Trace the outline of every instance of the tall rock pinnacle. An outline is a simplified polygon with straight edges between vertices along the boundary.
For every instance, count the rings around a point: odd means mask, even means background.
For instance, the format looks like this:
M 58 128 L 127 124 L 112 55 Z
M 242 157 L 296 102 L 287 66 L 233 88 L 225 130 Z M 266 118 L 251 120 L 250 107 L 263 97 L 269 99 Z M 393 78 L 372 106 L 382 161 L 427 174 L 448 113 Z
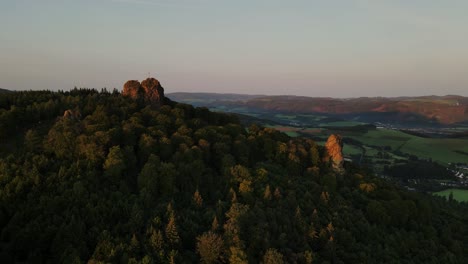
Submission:
M 331 135 L 330 135 L 325 145 L 325 154 L 323 160 L 325 162 L 331 162 L 332 167 L 336 172 L 343 173 L 344 171 L 343 165 L 344 161 L 343 154 L 343 150 L 342 152 L 343 146 L 342 137 L 339 135 L 333 134 Z
M 141 101 L 149 104 L 153 106 L 159 106 L 163 105 L 164 101 L 164 89 L 158 80 L 154 78 L 148 78 L 140 83 L 139 81 L 135 80 L 130 80 L 125 83 L 123 88 L 122 95 L 130 97 L 135 100 Z

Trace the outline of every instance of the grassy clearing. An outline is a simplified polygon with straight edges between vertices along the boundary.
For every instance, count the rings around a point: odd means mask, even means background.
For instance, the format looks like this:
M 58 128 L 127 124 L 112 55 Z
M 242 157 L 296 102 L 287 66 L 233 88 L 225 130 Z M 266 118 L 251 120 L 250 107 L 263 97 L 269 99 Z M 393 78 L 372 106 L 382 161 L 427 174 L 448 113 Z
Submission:
M 293 131 L 288 131 L 284 132 L 284 133 L 291 137 L 298 137 L 299 135 L 297 132 Z
M 320 128 L 305 128 L 300 131 L 303 133 L 313 135 L 318 135 L 322 133 L 324 131 Z
M 467 202 L 468 200 L 468 190 L 460 189 L 449 189 L 445 190 L 433 193 L 435 195 L 449 197 L 450 193 L 453 193 L 453 198 L 458 201 L 462 202 Z
M 456 151 L 468 152 L 468 140 L 464 139 L 447 139 L 417 138 L 407 142 L 401 149 L 401 151 L 418 156 L 424 158 L 431 158 L 438 161 L 445 163 L 456 162 L 460 162 L 464 163 L 468 161 L 468 156 L 461 153 L 455 152 Z
M 366 151 L 366 156 L 373 157 L 377 155 L 378 154 L 379 150 L 376 149 L 371 147 L 364 146 L 364 147 Z
M 343 153 L 346 155 L 358 155 L 362 154 L 362 149 L 360 147 L 349 144 L 344 144 L 343 149 Z
M 363 134 L 360 133 L 356 133 L 352 135 L 343 135 L 345 136 L 349 136 L 361 142 L 366 145 L 378 146 L 382 147 L 386 146 L 390 146 L 393 150 L 397 150 L 404 144 L 408 141 L 412 139 L 413 137 L 416 138 L 415 136 L 408 135 L 399 131 L 383 129 L 376 129 Z

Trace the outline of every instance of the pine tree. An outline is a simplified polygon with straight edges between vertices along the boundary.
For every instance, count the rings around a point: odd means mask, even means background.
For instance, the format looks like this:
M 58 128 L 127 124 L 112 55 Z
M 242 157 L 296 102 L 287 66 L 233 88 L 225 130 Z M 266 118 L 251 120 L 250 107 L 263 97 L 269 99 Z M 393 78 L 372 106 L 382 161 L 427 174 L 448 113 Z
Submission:
M 264 192 L 264 199 L 267 200 L 271 200 L 272 196 L 271 192 L 270 187 L 271 186 L 267 185 Z
M 231 197 L 231 202 L 233 203 L 237 202 L 237 195 L 235 191 L 231 188 L 230 187 L 229 193 L 230 199 Z
M 235 247 L 230 247 L 229 252 L 230 254 L 229 259 L 229 263 L 232 264 L 248 264 L 247 256 L 245 252 L 239 247 L 237 247 L 233 246 Z
M 211 231 L 216 232 L 218 230 L 219 226 L 219 224 L 216 216 L 215 216 L 212 222 L 211 229 Z
M 167 240 L 172 246 L 177 245 L 180 240 L 179 234 L 178 233 L 176 224 L 175 220 L 175 216 L 174 213 L 171 213 L 169 219 L 168 223 L 166 226 L 165 232 Z
M 216 263 L 221 256 L 223 249 L 223 242 L 222 238 L 218 235 L 210 231 L 209 231 L 197 237 L 196 249 L 201 258 L 201 262 L 209 264 L 210 263 Z
M 133 252 L 138 252 L 140 248 L 140 244 L 137 237 L 136 238 L 136 234 L 133 234 L 130 242 L 130 250 Z
M 312 264 L 313 260 L 313 255 L 312 251 L 308 251 L 310 250 L 304 252 L 305 263 L 308 264 Z
M 242 194 L 244 194 L 252 192 L 252 188 L 251 186 L 252 182 L 249 180 L 242 180 L 242 181 L 239 185 L 239 192 Z
M 281 199 L 282 196 L 280 191 L 278 187 L 275 189 L 273 196 L 274 194 L 274 196 L 277 200 Z
M 193 201 L 197 207 L 202 207 L 203 203 L 203 200 L 201 195 L 198 190 L 199 189 L 197 189 L 194 194 L 192 200 L 193 198 Z
M 114 181 L 119 179 L 126 168 L 123 152 L 121 150 L 119 146 L 115 146 L 110 149 L 103 167 L 106 176 L 112 178 Z
M 284 256 L 275 249 L 269 248 L 265 253 L 263 257 L 263 263 L 266 264 L 281 264 L 285 263 L 283 257 Z
M 159 230 L 154 229 L 156 228 L 151 227 L 149 233 L 149 244 L 152 249 L 152 250 L 156 252 L 161 250 L 163 246 L 164 241 L 163 240 L 163 236 L 161 231 Z
M 320 161 L 320 157 L 319 152 L 316 145 L 314 145 L 310 150 L 310 154 L 311 162 L 313 166 L 318 166 L 318 165 Z
M 176 255 L 177 257 L 178 251 L 176 250 L 171 250 L 169 253 L 168 259 L 168 263 L 170 264 L 174 264 L 176 263 L 175 259 L 176 261 Z

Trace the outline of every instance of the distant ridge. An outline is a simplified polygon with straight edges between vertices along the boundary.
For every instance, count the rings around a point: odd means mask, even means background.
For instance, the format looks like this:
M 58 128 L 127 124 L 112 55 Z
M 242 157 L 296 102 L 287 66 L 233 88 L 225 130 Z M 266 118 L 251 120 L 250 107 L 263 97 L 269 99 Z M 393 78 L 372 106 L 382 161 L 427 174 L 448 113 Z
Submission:
M 9 93 L 13 92 L 13 91 L 1 88 L 0 89 L 0 93 Z
M 206 93 L 200 92 L 202 93 L 179 92 L 171 93 L 166 95 L 176 101 L 187 102 L 200 101 L 198 100 L 205 101 L 211 101 L 209 102 L 218 101 L 243 101 L 257 98 L 261 97 L 265 97 L 267 95 L 252 95 L 246 94 L 224 93 Z
M 420 120 L 427 122 L 436 122 L 442 124 L 452 124 L 468 121 L 468 97 L 455 95 L 437 96 L 431 95 L 427 96 L 403 97 L 370 97 L 348 98 L 313 97 L 285 95 L 266 96 L 256 95 L 228 94 L 202 93 L 179 93 L 170 95 L 174 100 L 201 106 L 216 107 L 221 106 L 231 108 L 235 108 L 244 107 L 269 111 L 279 111 L 293 113 L 319 113 L 345 117 L 366 122 L 372 122 L 391 118 L 396 122 L 414 122 Z

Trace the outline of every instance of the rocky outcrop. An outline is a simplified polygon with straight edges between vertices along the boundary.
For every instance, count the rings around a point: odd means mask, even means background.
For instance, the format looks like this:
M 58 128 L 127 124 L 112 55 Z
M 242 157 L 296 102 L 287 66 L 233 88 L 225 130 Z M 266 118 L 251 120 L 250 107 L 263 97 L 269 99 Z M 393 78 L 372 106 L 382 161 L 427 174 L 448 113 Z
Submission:
M 80 111 L 76 110 L 73 110 L 69 109 L 65 111 L 63 115 L 63 119 L 75 120 L 79 120 L 81 119 L 81 115 Z
M 125 97 L 126 96 L 130 97 L 136 100 L 137 99 L 142 95 L 141 85 L 139 81 L 135 80 L 128 80 L 124 85 L 122 93 Z
M 130 80 L 125 83 L 123 88 L 122 95 L 127 96 L 135 100 L 155 106 L 159 106 L 163 105 L 165 97 L 164 96 L 164 90 L 160 83 L 157 79 L 153 78 L 148 78 L 140 83 L 139 81 L 135 80 Z
M 343 165 L 344 161 L 343 154 L 343 146 L 342 137 L 339 135 L 334 134 L 330 135 L 325 145 L 325 153 L 323 159 L 324 162 L 330 162 L 333 169 L 334 170 L 339 173 L 343 173 L 344 171 Z

